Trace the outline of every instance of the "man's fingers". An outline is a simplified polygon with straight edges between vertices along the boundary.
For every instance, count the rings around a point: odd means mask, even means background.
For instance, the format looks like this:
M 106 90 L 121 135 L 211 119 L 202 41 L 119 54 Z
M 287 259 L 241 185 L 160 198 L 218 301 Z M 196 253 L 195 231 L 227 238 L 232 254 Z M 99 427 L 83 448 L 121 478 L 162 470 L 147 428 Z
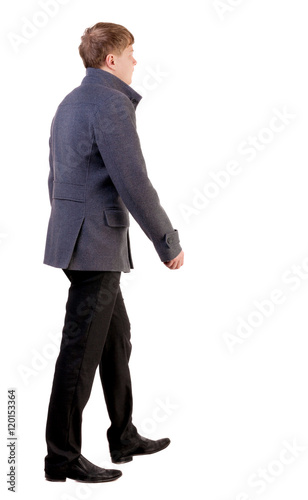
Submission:
M 179 267 L 177 262 L 170 261 L 168 262 L 163 263 L 170 269 L 172 270 L 177 269 L 179 268 L 177 267 Z
M 184 253 L 182 250 L 181 253 L 175 258 L 169 261 L 164 262 L 164 263 L 169 269 L 174 270 L 178 269 L 183 265 L 184 261 Z

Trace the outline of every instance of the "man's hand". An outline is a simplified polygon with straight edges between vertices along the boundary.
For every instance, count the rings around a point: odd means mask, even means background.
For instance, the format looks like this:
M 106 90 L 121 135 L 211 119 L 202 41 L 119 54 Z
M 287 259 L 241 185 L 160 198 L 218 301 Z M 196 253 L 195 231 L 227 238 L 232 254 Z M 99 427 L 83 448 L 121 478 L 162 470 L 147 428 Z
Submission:
M 182 250 L 179 255 L 173 259 L 164 263 L 168 268 L 172 270 L 179 269 L 184 263 L 184 253 Z

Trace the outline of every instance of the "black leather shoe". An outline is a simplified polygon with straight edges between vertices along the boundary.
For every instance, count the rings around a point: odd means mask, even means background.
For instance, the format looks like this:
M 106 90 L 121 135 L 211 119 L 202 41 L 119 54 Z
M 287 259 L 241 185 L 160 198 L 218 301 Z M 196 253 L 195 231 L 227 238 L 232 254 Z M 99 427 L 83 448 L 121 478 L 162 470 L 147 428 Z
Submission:
M 46 480 L 51 481 L 58 482 L 65 482 L 67 478 L 75 480 L 79 482 L 96 483 L 112 481 L 118 479 L 122 474 L 122 472 L 118 470 L 101 468 L 95 465 L 90 462 L 84 457 L 81 454 L 78 458 L 69 463 L 67 470 L 65 474 L 50 474 L 45 471 L 45 476 Z
M 116 464 L 123 464 L 129 462 L 133 460 L 133 456 L 137 456 L 151 454 L 158 452 L 166 448 L 170 443 L 170 439 L 166 438 L 154 441 L 143 437 L 138 434 L 138 437 L 131 446 L 126 445 L 126 446 L 119 449 L 115 449 L 110 447 L 110 453 L 112 462 Z

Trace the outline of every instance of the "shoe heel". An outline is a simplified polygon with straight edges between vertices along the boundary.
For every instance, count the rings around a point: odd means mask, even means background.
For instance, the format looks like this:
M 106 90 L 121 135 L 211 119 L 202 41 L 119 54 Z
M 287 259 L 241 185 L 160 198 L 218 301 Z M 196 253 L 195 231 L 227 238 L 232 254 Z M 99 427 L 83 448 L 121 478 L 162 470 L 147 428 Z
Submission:
M 56 482 L 66 482 L 66 476 L 53 476 L 46 473 L 45 474 L 45 478 L 47 481 Z
M 122 458 L 120 457 L 118 458 L 114 458 L 112 459 L 112 463 L 117 464 L 124 464 L 132 461 L 133 459 L 133 457 L 132 456 L 129 456 L 125 457 Z

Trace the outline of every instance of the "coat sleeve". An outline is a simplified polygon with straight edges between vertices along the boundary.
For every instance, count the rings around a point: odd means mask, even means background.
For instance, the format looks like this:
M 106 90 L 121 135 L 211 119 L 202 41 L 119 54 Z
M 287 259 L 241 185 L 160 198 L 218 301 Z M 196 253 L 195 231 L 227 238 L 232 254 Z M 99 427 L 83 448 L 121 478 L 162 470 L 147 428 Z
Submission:
M 97 111 L 94 118 L 94 130 L 96 142 L 106 168 L 111 179 L 128 210 L 154 245 L 161 261 L 165 262 L 174 258 L 180 253 L 181 249 L 178 232 L 172 225 L 165 211 L 161 205 L 158 195 L 147 175 L 147 171 L 136 128 L 135 109 L 128 97 L 119 93 L 107 101 L 102 108 Z

